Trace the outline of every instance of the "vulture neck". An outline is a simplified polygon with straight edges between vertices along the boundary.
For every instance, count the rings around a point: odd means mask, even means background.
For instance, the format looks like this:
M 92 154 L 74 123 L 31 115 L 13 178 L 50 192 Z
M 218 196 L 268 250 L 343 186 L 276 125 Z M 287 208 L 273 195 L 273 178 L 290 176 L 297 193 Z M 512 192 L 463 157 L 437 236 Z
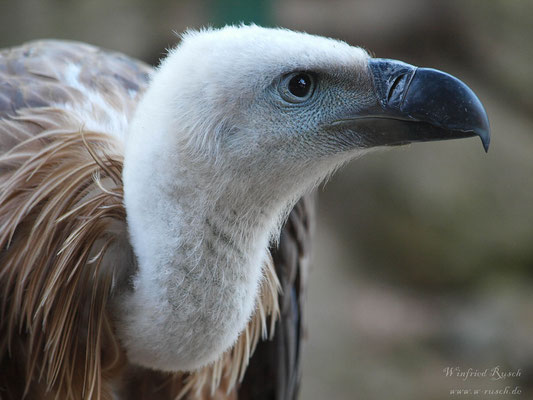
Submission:
M 185 165 L 176 157 L 154 157 L 146 161 L 139 152 L 134 163 L 125 162 L 125 202 L 132 245 L 138 261 L 138 270 L 134 279 L 133 291 L 125 293 L 119 300 L 118 321 L 119 333 L 131 361 L 147 367 L 170 371 L 195 369 L 215 360 L 234 343 L 244 328 L 255 308 L 263 266 L 267 260 L 269 239 L 289 201 L 281 201 L 271 194 L 267 196 L 237 186 L 238 179 L 216 178 Z

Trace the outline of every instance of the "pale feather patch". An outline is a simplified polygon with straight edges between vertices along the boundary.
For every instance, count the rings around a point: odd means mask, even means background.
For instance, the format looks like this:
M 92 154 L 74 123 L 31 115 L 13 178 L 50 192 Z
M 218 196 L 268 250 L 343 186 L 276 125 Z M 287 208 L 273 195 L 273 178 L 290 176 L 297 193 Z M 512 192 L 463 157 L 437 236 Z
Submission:
M 55 104 L 75 115 L 81 116 L 86 129 L 97 132 L 108 132 L 123 141 L 126 136 L 129 116 L 124 111 L 128 109 L 126 102 L 134 100 L 138 92 L 131 89 L 127 89 L 128 99 L 115 95 L 113 91 L 105 95 L 84 83 L 81 78 L 82 66 L 76 63 L 70 63 L 66 65 L 64 72 L 64 83 L 83 94 L 83 98 L 76 98 L 77 102 Z

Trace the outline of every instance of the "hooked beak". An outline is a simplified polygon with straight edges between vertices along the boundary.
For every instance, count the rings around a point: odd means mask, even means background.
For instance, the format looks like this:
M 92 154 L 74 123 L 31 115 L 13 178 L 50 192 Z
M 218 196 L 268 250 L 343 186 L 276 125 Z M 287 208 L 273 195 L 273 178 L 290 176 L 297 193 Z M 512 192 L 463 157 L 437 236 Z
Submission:
M 370 59 L 369 68 L 373 81 L 375 102 L 338 123 L 348 123 L 364 147 L 370 147 L 386 145 L 398 145 L 416 142 L 443 140 L 479 136 L 486 152 L 488 151 L 490 140 L 490 129 L 487 115 L 480 101 L 471 89 L 460 80 L 446 73 L 431 68 L 418 68 L 400 61 L 385 59 Z

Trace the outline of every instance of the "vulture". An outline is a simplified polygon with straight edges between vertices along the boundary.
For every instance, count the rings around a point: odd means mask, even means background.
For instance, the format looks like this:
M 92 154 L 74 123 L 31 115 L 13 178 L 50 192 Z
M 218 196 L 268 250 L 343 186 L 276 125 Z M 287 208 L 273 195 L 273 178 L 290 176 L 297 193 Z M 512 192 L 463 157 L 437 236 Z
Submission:
M 313 224 L 313 189 L 345 163 L 375 149 L 417 142 L 480 136 L 486 151 L 490 142 L 488 117 L 478 98 L 466 84 L 443 72 L 388 59 L 373 58 L 364 50 L 338 40 L 277 28 L 245 25 L 185 32 L 156 69 L 119 53 L 76 42 L 53 40 L 36 41 L 0 51 L 0 371 L 0 399 L 295 399 L 299 386 L 304 293 Z

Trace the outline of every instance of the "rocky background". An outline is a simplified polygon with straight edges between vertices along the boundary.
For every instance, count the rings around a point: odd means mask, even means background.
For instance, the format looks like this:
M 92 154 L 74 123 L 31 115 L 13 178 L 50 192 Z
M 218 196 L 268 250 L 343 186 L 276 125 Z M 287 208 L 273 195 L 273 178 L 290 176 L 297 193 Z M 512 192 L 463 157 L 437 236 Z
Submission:
M 244 20 L 285 27 L 340 38 L 368 49 L 375 56 L 400 59 L 414 64 L 442 69 L 463 79 L 475 90 L 485 105 L 491 122 L 493 135 L 490 152 L 485 154 L 478 139 L 415 145 L 376 153 L 353 162 L 336 176 L 320 192 L 314 266 L 310 276 L 308 324 L 302 399 L 441 400 L 452 398 L 477 399 L 530 399 L 533 392 L 533 129 L 533 23 L 533 1 L 523 0 L 292 0 L 262 1 L 96 0 L 88 1 L 48 0 L 0 0 L 0 47 L 8 47 L 34 38 L 55 37 L 79 40 L 126 52 L 154 64 L 177 39 L 173 31 Z M 496 380 L 486 377 L 458 378 L 457 371 L 495 369 L 520 375 Z M 504 391 L 507 386 L 511 390 L 519 387 L 520 393 L 454 394 L 449 391 L 460 388 Z M 455 375 L 446 377 L 446 368 Z

